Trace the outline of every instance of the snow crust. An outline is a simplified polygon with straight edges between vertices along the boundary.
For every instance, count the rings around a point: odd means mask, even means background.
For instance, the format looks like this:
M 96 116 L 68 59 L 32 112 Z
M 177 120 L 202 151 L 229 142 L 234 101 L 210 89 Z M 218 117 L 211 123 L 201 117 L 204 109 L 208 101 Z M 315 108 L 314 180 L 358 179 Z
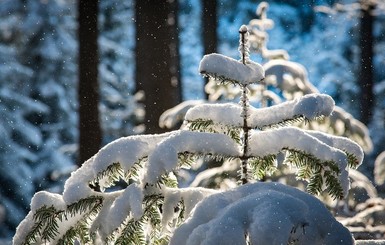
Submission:
M 249 106 L 249 112 L 248 125 L 253 128 L 261 128 L 283 122 L 299 116 L 303 116 L 308 119 L 311 120 L 321 116 L 329 116 L 333 110 L 334 106 L 334 101 L 330 96 L 322 94 L 309 94 L 297 99 L 269 107 L 263 108 L 256 108 L 252 106 Z M 233 103 L 224 103 L 220 104 L 202 104 L 194 107 L 187 111 L 185 118 L 188 121 L 193 121 L 201 119 L 206 120 L 211 120 L 215 123 L 239 127 L 243 126 L 243 120 L 241 116 L 242 109 L 240 105 Z
M 276 183 L 255 183 L 245 185 L 226 192 L 211 195 L 198 204 L 191 217 L 175 231 L 174 235 L 171 239 L 170 245 L 213 245 L 220 244 L 225 245 L 246 244 L 245 234 L 249 234 L 250 244 L 269 245 L 278 245 L 293 242 L 304 245 L 313 244 L 354 244 L 353 238 L 348 230 L 337 221 L 320 201 L 311 195 L 289 186 Z
M 211 76 L 215 78 L 217 77 L 222 79 L 240 83 L 246 85 L 254 83 L 259 82 L 264 79 L 264 71 L 261 65 L 252 61 L 248 61 L 246 65 L 236 60 L 226 56 L 220 54 L 212 53 L 214 54 L 205 55 L 201 61 L 199 67 L 199 72 L 202 74 Z

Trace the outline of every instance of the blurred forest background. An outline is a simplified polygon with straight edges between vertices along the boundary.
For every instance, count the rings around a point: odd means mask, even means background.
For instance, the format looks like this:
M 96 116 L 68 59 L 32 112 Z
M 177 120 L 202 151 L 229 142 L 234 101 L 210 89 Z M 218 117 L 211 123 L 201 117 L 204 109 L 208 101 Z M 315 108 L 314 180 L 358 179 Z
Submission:
M 260 1 L 244 0 L 124 0 L 75 1 L 71 0 L 0 0 L 0 7 L 0 185 L 0 238 L 7 239 L 13 235 L 15 228 L 28 212 L 31 198 L 36 191 L 49 189 L 54 192 L 61 192 L 63 182 L 76 167 L 89 158 L 104 145 L 119 137 L 142 133 L 158 133 L 166 131 L 158 126 L 158 119 L 162 112 L 186 100 L 207 98 L 204 89 L 205 80 L 198 74 L 198 65 L 203 54 L 217 52 L 237 58 L 238 34 L 239 27 L 258 17 L 255 12 Z M 367 125 L 374 145 L 373 151 L 366 156 L 363 172 L 372 178 L 371 173 L 375 157 L 385 149 L 385 25 L 385 9 L 374 1 L 356 0 L 271 0 L 268 15 L 276 24 L 269 32 L 269 40 L 267 46 L 271 49 L 284 49 L 288 51 L 291 60 L 303 64 L 308 70 L 310 81 L 322 92 L 331 95 L 337 104 Z M 326 14 L 315 11 L 315 6 L 331 6 L 338 3 L 354 7 Z M 261 63 L 261 58 L 254 53 L 252 59 Z

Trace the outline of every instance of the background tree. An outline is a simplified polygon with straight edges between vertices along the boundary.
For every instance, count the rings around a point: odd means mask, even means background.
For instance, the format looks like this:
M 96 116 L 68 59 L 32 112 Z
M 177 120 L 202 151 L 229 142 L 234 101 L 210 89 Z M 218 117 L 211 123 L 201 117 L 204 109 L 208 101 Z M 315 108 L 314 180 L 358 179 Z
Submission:
M 4 209 L 3 216 L 0 221 L 0 238 L 9 237 L 14 233 L 16 225 L 27 211 L 30 199 L 35 191 L 48 188 L 52 191 L 61 191 L 60 185 L 61 173 L 67 171 L 73 161 L 71 152 L 77 138 L 76 121 L 77 117 L 75 92 L 77 67 L 75 63 L 76 51 L 76 43 L 75 38 L 76 28 L 74 3 L 70 1 L 19 1 L 3 1 L 0 5 L 0 43 L 1 51 L 0 78 L 1 130 L 3 138 L 0 148 L 0 182 L 2 186 L 0 190 L 0 202 Z
M 159 127 L 158 122 L 161 113 L 181 102 L 181 88 L 179 71 L 178 16 L 178 2 L 173 0 L 136 0 L 135 5 L 136 37 L 135 62 L 136 64 L 135 78 L 136 84 L 136 91 L 142 91 L 144 95 L 143 101 L 145 112 L 144 124 L 146 133 L 157 133 L 165 131 Z
M 359 67 L 357 84 L 359 85 L 360 89 L 360 119 L 363 123 L 367 125 L 371 121 L 374 111 L 375 97 L 373 87 L 374 89 L 374 73 L 373 68 L 374 50 L 374 18 L 373 14 L 376 5 L 375 1 L 369 0 L 360 0 L 359 2 L 361 6 L 359 13 L 359 45 L 360 49 L 359 58 Z
M 78 3 L 78 13 L 79 27 L 78 31 L 79 45 L 79 81 L 78 85 L 79 117 L 79 154 L 78 165 L 80 165 L 98 151 L 101 145 L 102 137 L 99 115 L 99 101 L 98 68 L 99 61 L 98 42 L 98 5 L 99 1 L 92 1 L 80 0 Z
M 142 122 L 142 109 L 137 102 L 137 98 L 134 94 L 135 85 L 134 80 L 134 66 L 135 26 L 132 20 L 134 16 L 134 5 L 132 1 L 108 0 L 101 0 L 99 3 L 99 35 L 98 40 L 100 61 L 99 68 L 100 103 L 99 105 L 103 135 L 103 144 L 108 143 L 120 137 L 139 133 L 143 130 L 140 123 Z

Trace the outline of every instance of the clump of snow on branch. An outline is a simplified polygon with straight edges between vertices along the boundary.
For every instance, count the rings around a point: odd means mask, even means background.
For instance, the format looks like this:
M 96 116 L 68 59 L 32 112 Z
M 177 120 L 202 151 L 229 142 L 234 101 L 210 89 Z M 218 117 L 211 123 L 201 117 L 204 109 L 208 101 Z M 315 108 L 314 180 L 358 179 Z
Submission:
M 199 71 L 201 74 L 213 77 L 223 81 L 227 81 L 231 82 L 235 81 L 244 84 L 249 84 L 259 82 L 264 79 L 264 71 L 261 65 L 257 63 L 250 61 L 246 65 L 236 60 L 226 56 L 219 54 L 214 53 L 214 54 L 205 55 L 201 61 L 199 67 Z
M 245 185 L 226 192 L 212 195 L 199 203 L 191 217 L 175 231 L 174 235 L 170 242 L 171 245 L 195 245 L 204 244 L 208 245 L 221 244 L 247 244 L 247 243 L 264 245 L 293 244 L 355 244 L 349 230 L 336 221 L 320 200 L 295 188 L 276 183 L 256 183 Z M 247 242 L 245 234 L 249 237 Z

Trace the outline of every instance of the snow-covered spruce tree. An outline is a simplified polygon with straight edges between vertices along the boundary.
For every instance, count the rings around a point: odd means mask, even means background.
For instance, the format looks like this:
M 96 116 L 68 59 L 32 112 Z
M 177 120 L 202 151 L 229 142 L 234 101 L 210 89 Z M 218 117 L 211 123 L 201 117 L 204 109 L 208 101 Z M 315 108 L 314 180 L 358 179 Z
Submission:
M 297 99 L 267 108 L 257 109 L 248 103 L 248 85 L 263 82 L 264 74 L 262 66 L 250 60 L 248 53 L 248 34 L 246 25 L 240 29 L 240 61 L 218 54 L 205 55 L 200 64 L 200 74 L 213 77 L 221 82 L 230 82 L 242 89 L 241 103 L 209 104 L 200 105 L 188 110 L 185 119 L 186 129 L 157 135 L 140 135 L 121 138 L 107 145 L 75 171 L 66 182 L 63 195 L 53 194 L 44 191 L 36 193 L 31 203 L 31 211 L 19 225 L 13 240 L 14 244 L 72 244 L 75 240 L 83 244 L 178 244 L 354 244 L 353 239 L 349 231 L 336 221 L 321 202 L 313 196 L 295 188 L 276 183 L 253 183 L 253 177 L 275 169 L 277 154 L 285 153 L 287 163 L 299 167 L 298 176 L 309 181 L 308 190 L 315 194 L 325 190 L 334 198 L 344 198 L 349 190 L 348 167 L 358 167 L 363 157 L 362 150 L 357 144 L 348 139 L 286 126 L 291 121 L 315 119 L 330 115 L 335 103 L 330 96 L 319 94 L 307 95 Z M 200 157 L 223 159 L 233 159 L 240 164 L 239 182 L 243 185 L 226 192 L 204 188 L 178 188 L 177 169 L 190 166 Z M 118 182 L 125 182 L 127 188 L 119 189 L 114 185 Z
M 3 0 L 0 5 L 0 54 L 0 110 L 2 114 L 0 121 L 1 140 L 0 147 L 0 181 L 2 185 L 0 189 L 0 206 L 5 207 L 4 217 L 0 219 L 0 237 L 8 238 L 14 235 L 16 227 L 28 212 L 30 200 L 36 191 L 49 188 L 53 191 L 62 192 L 61 174 L 71 168 L 72 157 L 68 153 L 76 139 L 75 95 L 76 67 L 73 61 L 75 56 L 76 44 L 75 39 L 76 23 L 74 19 L 74 1 L 41 1 Z
M 122 136 L 126 136 L 141 133 L 142 130 L 135 125 L 142 121 L 139 114 L 143 114 L 137 99 L 133 94 L 133 67 L 127 67 L 127 64 L 135 63 L 132 51 L 134 48 L 134 41 L 129 38 L 134 35 L 134 24 L 130 24 L 125 21 L 134 17 L 133 4 L 129 1 L 122 2 L 118 0 L 100 0 L 99 19 L 100 36 L 98 41 L 100 49 L 100 53 L 101 57 L 99 66 L 100 76 L 100 84 L 101 102 L 99 106 L 101 113 L 102 126 L 103 130 L 103 145 Z

